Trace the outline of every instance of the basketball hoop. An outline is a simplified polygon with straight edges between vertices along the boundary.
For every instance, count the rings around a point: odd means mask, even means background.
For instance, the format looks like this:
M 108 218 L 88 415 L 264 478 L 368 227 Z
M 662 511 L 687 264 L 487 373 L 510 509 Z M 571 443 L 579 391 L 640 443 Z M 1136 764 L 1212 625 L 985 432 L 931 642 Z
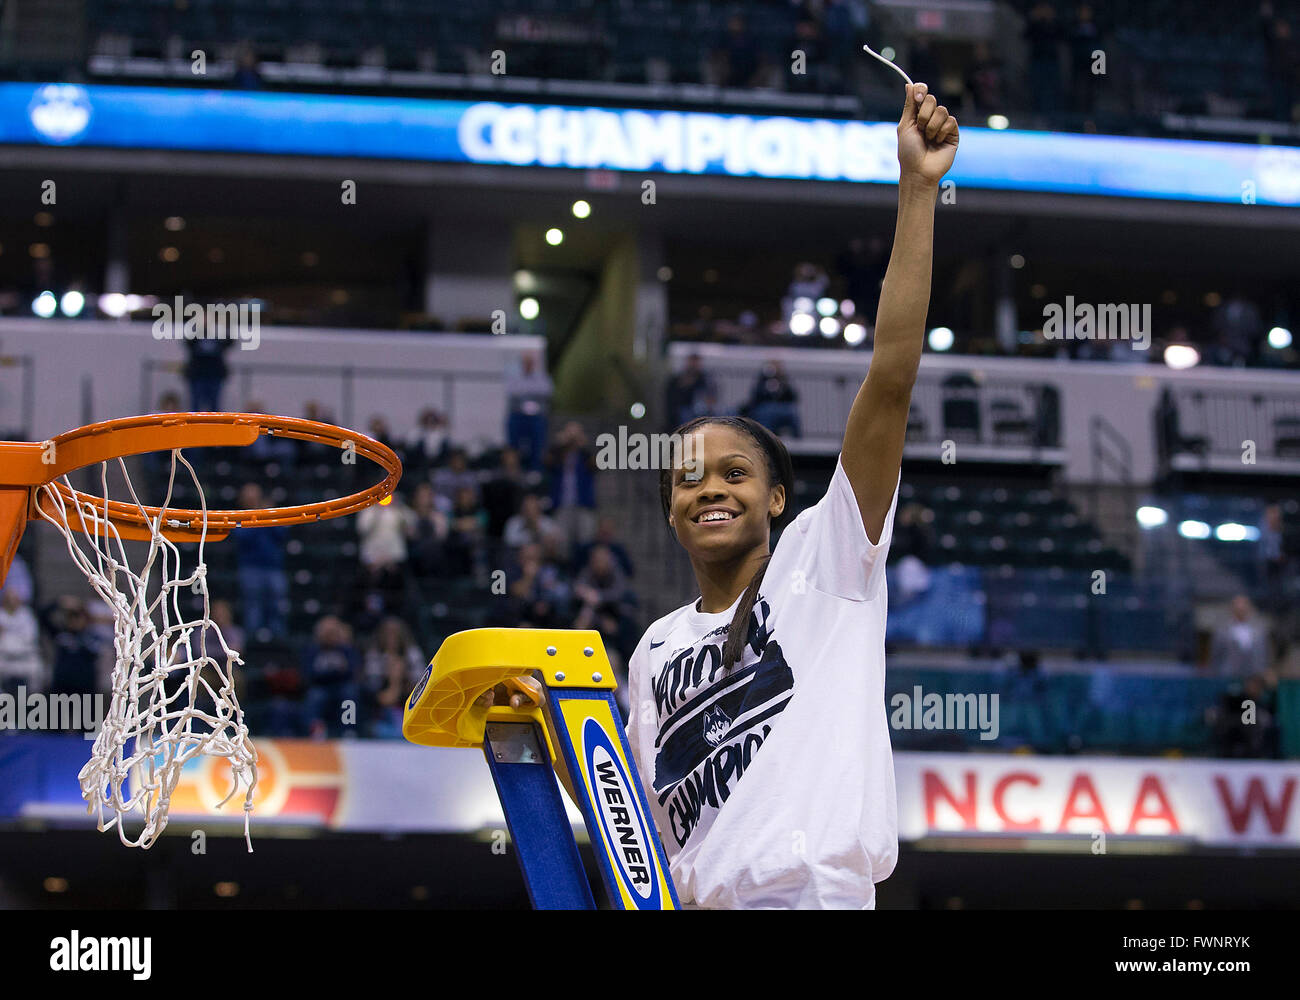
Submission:
M 167 825 L 170 799 L 186 762 L 204 754 L 229 760 L 234 785 L 222 805 L 244 787 L 245 837 L 251 852 L 249 820 L 257 778 L 257 757 L 235 693 L 234 667 L 244 663 L 212 620 L 203 549 L 235 529 L 308 523 L 354 513 L 391 495 L 401 475 L 401 463 L 390 447 L 342 427 L 298 418 L 242 413 L 169 413 L 112 420 L 79 428 L 44 442 L 0 442 L 0 584 L 4 580 L 28 520 L 45 520 L 62 532 L 74 563 L 114 615 L 114 661 L 110 706 L 79 779 L 82 795 L 102 832 L 116 826 L 123 844 L 149 848 Z M 377 463 L 385 474 L 380 482 L 345 497 L 291 507 L 242 510 L 209 510 L 199 477 L 181 448 L 247 446 L 263 435 L 326 444 Z M 163 505 L 150 507 L 140 501 L 123 459 L 158 450 L 172 453 Z M 186 470 L 199 498 L 199 509 L 171 508 L 178 466 Z M 101 489 L 97 496 L 72 487 L 70 473 L 99 464 Z M 115 461 L 130 499 L 109 498 L 109 466 Z M 129 565 L 124 541 L 150 543 L 137 571 Z M 186 571 L 177 543 L 198 543 L 196 563 Z M 132 812 L 144 817 L 142 832 L 130 840 L 122 822 Z M 201 599 L 201 614 L 186 612 L 180 603 L 182 587 Z

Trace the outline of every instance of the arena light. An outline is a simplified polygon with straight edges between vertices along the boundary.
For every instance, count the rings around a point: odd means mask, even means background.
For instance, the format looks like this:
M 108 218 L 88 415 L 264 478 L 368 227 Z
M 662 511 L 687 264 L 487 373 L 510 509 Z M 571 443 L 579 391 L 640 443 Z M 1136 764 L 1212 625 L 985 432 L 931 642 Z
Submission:
M 1253 526 L 1249 526 L 1234 522 L 1226 522 L 1217 526 L 1214 531 L 1214 536 L 1217 540 L 1226 542 L 1249 541 L 1256 541 L 1259 537 L 1259 530 Z
M 814 309 L 814 301 L 809 297 L 805 296 L 801 296 L 794 299 L 793 306 L 793 311 L 798 312 L 811 313 Z
M 822 335 L 827 338 L 832 338 L 837 336 L 840 332 L 840 325 L 837 319 L 831 316 L 825 316 L 820 321 L 818 325 Z
M 1009 120 L 1006 116 L 999 114 L 989 115 L 987 121 L 987 125 L 990 129 L 999 130 L 1004 130 L 1008 128 L 1010 124 Z
M 519 310 L 521 317 L 527 320 L 532 320 L 536 319 L 540 311 L 538 300 L 532 297 L 526 297 L 520 301 Z
M 827 297 L 822 297 L 817 300 L 816 305 L 816 311 L 824 317 L 829 317 L 834 316 L 837 309 L 837 303 L 833 298 Z
M 642 402 L 634 402 L 630 408 L 630 416 L 634 419 L 641 419 L 645 416 L 646 408 Z
M 1164 509 L 1156 506 L 1145 505 L 1137 508 L 1136 518 L 1140 526 L 1145 529 L 1152 529 L 1166 524 L 1168 520 L 1168 514 Z
M 85 297 L 79 290 L 68 290 L 60 299 L 60 310 L 67 317 L 74 318 L 80 315 L 85 305 Z
M 1267 340 L 1270 347 L 1277 350 L 1285 350 L 1291 346 L 1293 338 L 1290 330 L 1283 327 L 1274 327 L 1268 331 Z
M 32 312 L 42 318 L 51 318 L 55 313 L 58 305 L 56 297 L 52 291 L 44 290 L 32 301 Z
M 1211 527 L 1203 521 L 1188 519 L 1179 523 L 1178 532 L 1183 538 L 1201 540 L 1211 537 Z
M 585 219 L 589 217 L 591 213 L 591 206 L 586 200 L 578 200 L 573 203 L 571 210 L 574 217 L 581 219 Z
M 931 349 L 935 351 L 942 352 L 950 350 L 954 344 L 955 337 L 951 329 L 946 327 L 937 327 L 930 330 L 928 336 L 928 342 Z
M 109 317 L 120 318 L 127 313 L 127 296 L 118 292 L 99 295 L 97 302 L 99 310 Z
M 850 299 L 845 299 L 840 302 L 840 311 L 843 316 L 850 317 L 856 315 L 856 303 Z
M 851 346 L 855 346 L 863 342 L 866 337 L 866 330 L 865 326 L 859 323 L 848 323 L 844 329 L 844 338 L 846 343 Z
M 546 231 L 545 238 L 547 243 L 552 246 L 558 246 L 563 242 L 564 235 L 561 229 L 557 228 L 551 228 Z
M 810 313 L 804 312 L 797 312 L 792 315 L 789 326 L 792 334 L 796 336 L 807 336 L 813 331 L 816 322 L 814 318 Z
M 1171 344 L 1166 347 L 1164 354 L 1164 362 L 1170 368 L 1176 370 L 1185 370 L 1195 367 L 1200 361 L 1199 351 L 1192 345 L 1182 344 Z

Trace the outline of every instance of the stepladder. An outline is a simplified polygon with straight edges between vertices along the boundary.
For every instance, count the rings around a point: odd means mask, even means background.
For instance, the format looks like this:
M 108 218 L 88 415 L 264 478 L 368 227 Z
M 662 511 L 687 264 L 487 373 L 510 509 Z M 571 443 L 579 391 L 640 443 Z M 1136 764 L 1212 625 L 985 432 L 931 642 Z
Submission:
M 598 631 L 519 628 L 480 628 L 447 636 L 404 705 L 403 736 L 412 743 L 439 748 L 481 748 L 493 779 L 531 903 L 536 909 L 593 909 L 597 904 L 563 799 L 559 777 L 566 777 L 587 830 L 604 900 L 611 909 L 681 909 L 615 699 L 616 680 Z M 479 697 L 501 684 L 517 688 L 521 676 L 539 680 L 545 694 L 542 705 L 488 705 Z

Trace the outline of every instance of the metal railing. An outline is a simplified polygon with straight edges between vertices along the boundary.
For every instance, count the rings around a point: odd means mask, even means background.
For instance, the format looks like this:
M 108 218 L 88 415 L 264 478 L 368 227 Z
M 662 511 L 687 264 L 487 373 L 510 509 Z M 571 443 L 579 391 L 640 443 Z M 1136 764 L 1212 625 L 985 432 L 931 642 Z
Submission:
M 468 398 L 475 385 L 500 385 L 504 380 L 503 374 L 359 365 L 326 365 L 267 363 L 259 361 L 256 365 L 232 365 L 229 380 L 238 386 L 238 399 L 246 401 L 257 397 L 256 383 L 263 377 L 299 377 L 312 379 L 319 388 L 322 379 L 331 380 L 336 387 L 339 404 L 337 419 L 343 425 L 355 427 L 358 403 L 357 382 L 361 379 L 388 379 L 400 381 L 417 381 L 428 387 L 425 404 L 438 409 L 453 421 L 458 398 Z M 155 373 L 177 374 L 184 369 L 181 363 L 149 359 L 142 362 L 141 377 L 141 412 L 150 412 L 154 407 Z M 310 396 L 333 395 L 316 387 Z
M 1170 443 L 1171 460 L 1180 467 L 1230 468 L 1234 471 L 1251 472 L 1251 464 L 1243 459 L 1246 442 L 1254 442 L 1256 465 L 1262 460 L 1279 466 L 1292 466 L 1300 473 L 1300 385 L 1294 390 L 1175 387 L 1170 389 L 1176 413 L 1179 441 Z

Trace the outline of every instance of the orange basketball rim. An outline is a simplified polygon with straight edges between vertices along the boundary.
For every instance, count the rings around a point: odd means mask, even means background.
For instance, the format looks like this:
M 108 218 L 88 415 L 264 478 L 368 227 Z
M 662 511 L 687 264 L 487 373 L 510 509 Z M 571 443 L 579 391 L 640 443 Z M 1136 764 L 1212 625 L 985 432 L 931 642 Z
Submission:
M 0 442 L 0 584 L 5 579 L 28 520 L 59 517 L 54 503 L 41 487 L 50 486 L 70 510 L 92 506 L 100 519 L 106 516 L 122 539 L 151 540 L 157 524 L 158 533 L 173 542 L 221 540 L 234 528 L 300 524 L 347 515 L 382 501 L 392 494 L 401 476 L 401 462 L 391 448 L 367 436 L 340 426 L 298 418 L 253 413 L 165 413 L 110 420 L 73 429 L 45 442 Z M 327 444 L 363 457 L 379 465 L 385 476 L 377 483 L 352 495 L 299 506 L 241 510 L 191 510 L 154 507 L 112 500 L 79 491 L 58 480 L 73 471 L 107 461 L 150 452 L 199 447 L 248 447 L 261 435 Z M 88 532 L 82 517 L 68 517 L 67 525 L 77 531 Z

